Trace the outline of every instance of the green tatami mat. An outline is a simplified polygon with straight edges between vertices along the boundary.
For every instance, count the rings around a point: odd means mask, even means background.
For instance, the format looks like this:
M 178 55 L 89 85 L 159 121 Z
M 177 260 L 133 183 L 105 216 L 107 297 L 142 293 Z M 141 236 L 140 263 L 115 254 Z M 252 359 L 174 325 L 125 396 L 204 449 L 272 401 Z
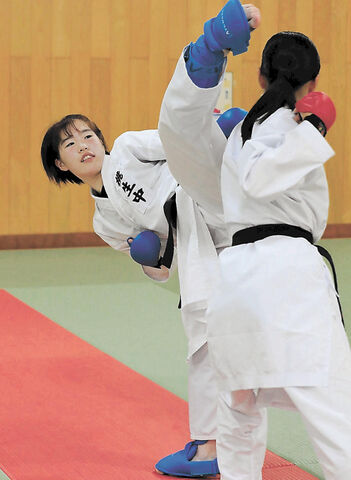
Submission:
M 186 373 L 186 345 L 179 313 L 177 309 L 179 298 L 176 275 L 167 283 L 161 284 L 151 281 L 142 273 L 141 268 L 128 257 L 109 248 L 88 248 L 84 249 L 71 249 L 31 250 L 0 252 L 1 271 L 0 278 L 0 288 L 4 288 L 18 298 L 85 340 L 181 397 L 183 393 L 182 383 Z M 168 368 L 160 368 L 160 359 L 167 364 Z
M 176 275 L 168 283 L 160 284 L 150 281 L 128 257 L 108 248 L 95 248 L 7 251 L 0 251 L 0 286 L 67 329 L 144 375 L 183 398 L 187 399 L 186 341 L 177 307 L 179 296 Z M 321 472 L 298 413 L 272 410 L 269 415 L 269 449 L 322 479 Z M 337 270 L 345 319 L 349 333 L 351 320 L 351 240 L 341 239 L 320 242 L 333 254 Z

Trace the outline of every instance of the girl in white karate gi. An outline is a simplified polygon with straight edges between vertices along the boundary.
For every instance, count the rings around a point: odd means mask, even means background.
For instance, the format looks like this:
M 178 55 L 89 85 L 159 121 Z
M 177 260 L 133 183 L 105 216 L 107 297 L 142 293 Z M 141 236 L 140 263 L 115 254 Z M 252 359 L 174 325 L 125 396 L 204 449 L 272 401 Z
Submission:
M 176 193 L 178 212 L 176 235 L 181 296 L 182 300 L 182 319 L 189 342 L 188 356 L 189 364 L 189 420 L 191 439 L 204 441 L 216 438 L 216 413 L 217 391 L 213 368 L 209 362 L 207 351 L 207 328 L 204 320 L 205 302 L 211 289 L 212 280 L 217 274 L 217 254 L 208 226 L 213 234 L 217 247 L 228 246 L 229 240 L 217 218 L 201 212 L 193 200 L 179 187 L 169 171 L 164 152 L 157 131 L 126 132 L 115 140 L 112 150 L 108 152 L 102 132 L 90 119 L 81 115 L 69 115 L 49 128 L 42 142 L 42 162 L 48 177 L 58 184 L 70 182 L 78 184 L 85 183 L 90 185 L 96 208 L 93 223 L 95 232 L 108 244 L 118 250 L 129 254 L 128 237 L 134 237 L 144 230 L 153 230 L 161 239 L 161 256 L 164 252 L 169 231 L 163 208 L 164 203 Z M 218 473 L 215 445 L 204 443 L 192 446 L 192 458 L 185 451 L 177 452 L 177 466 L 166 466 L 173 469 L 171 473 L 186 473 L 192 476 Z M 214 126 L 213 142 L 222 156 L 227 140 L 212 115 Z M 162 281 L 168 278 L 168 269 L 162 265 L 161 269 L 143 265 L 144 272 L 154 280 Z M 196 469 L 189 465 L 192 459 L 197 460 Z
M 260 480 L 266 442 L 257 442 L 257 432 L 262 429 L 263 416 L 262 410 L 266 405 L 297 409 L 301 413 L 327 480 L 344 480 L 351 477 L 351 356 L 348 342 L 342 323 L 337 297 L 329 271 L 314 244 L 322 235 L 326 225 L 328 212 L 328 188 L 323 165 L 334 153 L 319 131 L 327 130 L 321 119 L 332 117 L 329 102 L 326 109 L 310 102 L 310 108 L 299 111 L 309 113 L 298 126 L 293 112 L 296 100 L 300 100 L 315 88 L 319 67 L 319 56 L 312 42 L 302 34 L 282 32 L 268 41 L 263 53 L 259 81 L 266 92 L 251 110 L 245 120 L 234 129 L 225 151 L 221 173 L 221 187 L 225 219 L 234 244 L 220 253 L 220 273 L 215 291 L 210 299 L 207 316 L 208 328 L 208 343 L 219 386 L 217 453 L 222 480 Z M 162 105 L 159 129 L 171 171 L 191 196 L 208 209 L 211 197 L 194 176 L 194 172 L 201 171 L 201 157 L 186 156 L 187 173 L 181 174 L 183 158 L 172 157 L 171 150 L 180 141 L 185 151 L 191 144 L 193 130 L 189 127 L 210 112 L 217 99 L 218 87 L 204 89 L 192 87 L 193 97 L 184 97 L 185 87 L 191 83 L 181 58 Z M 216 171 L 221 162 L 208 156 L 204 169 Z M 206 142 L 206 120 L 203 120 L 202 142 Z

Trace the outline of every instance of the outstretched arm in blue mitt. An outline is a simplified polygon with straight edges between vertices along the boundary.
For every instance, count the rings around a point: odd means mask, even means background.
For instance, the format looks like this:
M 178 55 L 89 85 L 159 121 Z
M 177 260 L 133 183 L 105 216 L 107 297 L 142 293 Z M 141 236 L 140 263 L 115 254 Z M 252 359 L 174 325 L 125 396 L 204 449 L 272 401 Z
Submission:
M 138 263 L 142 266 L 144 273 L 152 279 L 158 281 L 166 281 L 169 276 L 169 269 L 162 265 L 160 265 L 160 255 L 161 243 L 158 235 L 151 231 L 143 231 L 134 238 L 130 236 L 127 240 L 128 244 L 130 247 L 130 254 L 134 261 Z

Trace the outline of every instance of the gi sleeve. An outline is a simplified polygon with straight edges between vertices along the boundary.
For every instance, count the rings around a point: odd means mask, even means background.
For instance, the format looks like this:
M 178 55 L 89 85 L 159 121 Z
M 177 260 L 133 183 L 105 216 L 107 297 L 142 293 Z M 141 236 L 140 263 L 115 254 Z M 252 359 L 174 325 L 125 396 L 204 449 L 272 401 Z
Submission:
M 186 68 L 183 54 L 178 62 L 174 75 L 167 89 L 162 103 L 159 121 L 159 134 L 164 147 L 169 168 L 176 180 L 193 199 L 206 210 L 212 213 L 222 212 L 222 204 L 220 190 L 220 172 L 223 154 L 226 144 L 226 138 L 214 118 L 213 111 L 220 93 L 221 83 L 211 88 L 201 88 L 196 86 L 189 77 Z
M 115 151 L 120 154 L 120 152 L 128 151 L 130 153 L 139 160 L 146 162 L 153 162 L 163 160 L 165 160 L 165 155 L 163 147 L 157 130 L 146 130 L 142 131 L 130 131 L 122 133 L 115 141 L 111 153 Z

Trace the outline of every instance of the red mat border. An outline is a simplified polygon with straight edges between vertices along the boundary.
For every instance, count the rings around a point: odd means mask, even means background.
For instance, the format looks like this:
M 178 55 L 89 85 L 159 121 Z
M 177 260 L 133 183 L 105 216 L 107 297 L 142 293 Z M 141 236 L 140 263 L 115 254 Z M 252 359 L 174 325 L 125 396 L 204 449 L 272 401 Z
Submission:
M 263 480 L 280 480 L 284 477 L 284 480 L 318 480 L 316 477 L 298 467 L 289 461 L 268 450 L 267 450 L 263 472 Z M 8 292 L 6 290 L 0 289 L 0 301 L 3 296 L 8 296 L 17 301 L 31 310 L 37 313 L 42 317 L 46 318 L 49 322 L 53 322 L 43 314 Z M 171 392 L 169 392 L 161 386 L 127 366 L 125 366 L 135 374 L 139 375 L 155 385 L 171 394 L 171 395 L 177 397 Z M 68 330 L 54 322 L 56 325 L 88 345 L 97 350 L 97 348 Z M 7 468 L 5 468 L 0 458 L 0 465 L 3 472 L 11 479 L 10 472 L 6 472 Z M 155 472 L 155 479 L 157 478 L 166 480 L 168 478 L 176 478 L 171 476 L 162 477 Z M 103 354 L 108 356 L 113 360 L 120 361 L 102 351 Z M 185 401 L 178 396 L 179 400 Z

